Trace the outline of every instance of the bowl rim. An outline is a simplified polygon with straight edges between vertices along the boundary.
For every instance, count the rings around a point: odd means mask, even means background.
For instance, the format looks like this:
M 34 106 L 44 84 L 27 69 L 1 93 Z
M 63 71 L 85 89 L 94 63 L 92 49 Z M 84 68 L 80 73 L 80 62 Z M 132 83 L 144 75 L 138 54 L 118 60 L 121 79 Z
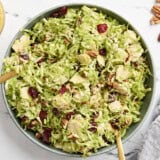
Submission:
M 148 108 L 143 118 L 134 130 L 124 139 L 122 139 L 122 143 L 124 144 L 125 143 L 134 136 L 134 135 L 142 126 L 146 120 L 152 112 L 151 112 L 154 106 L 154 102 L 156 87 L 155 71 L 155 67 L 153 57 L 151 54 L 150 50 L 143 37 L 132 24 L 129 20 L 125 18 L 118 13 L 100 5 L 93 3 L 85 3 L 81 2 L 75 3 L 64 2 L 66 3 L 56 5 L 53 7 L 46 9 L 45 10 L 40 12 L 26 23 L 21 28 L 15 35 L 12 39 L 12 41 L 10 42 L 5 54 L 4 58 L 5 58 L 10 54 L 9 50 L 10 51 L 12 45 L 17 38 L 19 34 L 20 34 L 22 29 L 24 29 L 39 18 L 41 17 L 41 18 L 45 17 L 43 15 L 51 11 L 53 11 L 63 6 L 71 7 L 75 7 L 86 6 L 96 8 L 99 10 L 102 10 L 109 13 L 109 15 L 114 17 L 115 16 L 119 18 L 118 20 L 120 19 L 130 26 L 136 33 L 140 36 L 141 40 L 146 48 L 148 52 L 149 59 L 150 59 L 153 77 L 153 82 L 152 93 L 148 106 Z M 51 153 L 55 153 L 59 155 L 67 156 L 72 157 L 81 157 L 81 154 L 68 153 L 62 150 L 57 149 L 55 148 L 51 148 L 40 142 L 34 138 L 29 134 L 28 134 L 26 130 L 24 130 L 18 122 L 11 109 L 9 103 L 8 105 L 7 99 L 5 95 L 5 84 L 1 84 L 1 87 L 3 99 L 5 103 L 5 105 L 8 111 L 10 116 L 17 127 L 27 138 L 31 140 L 32 143 L 36 144 L 41 147 L 41 148 L 51 152 Z M 103 150 L 99 150 L 95 153 L 94 153 L 89 157 L 93 156 L 97 156 L 97 155 L 105 153 L 111 151 L 116 148 L 116 144 L 112 145 L 114 146 L 103 147 L 105 148 Z M 3 65 L 2 63 L 2 67 L 1 72 L 3 69 Z M 35 21 L 34 25 L 36 23 Z

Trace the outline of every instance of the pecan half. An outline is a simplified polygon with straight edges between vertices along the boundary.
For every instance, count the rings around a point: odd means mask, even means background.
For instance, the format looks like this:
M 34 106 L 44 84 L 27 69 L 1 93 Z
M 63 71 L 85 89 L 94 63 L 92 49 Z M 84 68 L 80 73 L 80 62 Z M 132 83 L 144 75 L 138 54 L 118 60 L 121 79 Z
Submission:
M 158 13 L 159 15 L 160 11 L 160 6 L 158 5 L 154 5 L 151 10 L 153 13 Z
M 91 57 L 96 58 L 98 54 L 98 52 L 96 51 L 90 50 L 85 53 L 87 54 Z
M 151 25 L 158 24 L 160 24 L 160 19 L 158 17 L 154 16 L 153 16 L 150 21 Z

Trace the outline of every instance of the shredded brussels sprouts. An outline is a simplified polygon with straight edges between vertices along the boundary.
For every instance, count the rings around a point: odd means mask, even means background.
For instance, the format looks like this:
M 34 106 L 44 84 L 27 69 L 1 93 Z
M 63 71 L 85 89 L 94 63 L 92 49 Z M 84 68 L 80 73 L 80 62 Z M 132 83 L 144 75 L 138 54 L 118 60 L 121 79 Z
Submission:
M 5 89 L 8 102 L 17 115 L 21 122 L 22 127 L 27 130 L 32 130 L 36 137 L 45 143 L 70 153 L 80 153 L 86 156 L 96 152 L 99 148 L 111 145 L 115 143 L 115 134 L 116 130 L 120 130 L 122 135 L 124 136 L 128 127 L 132 124 L 140 121 L 140 109 L 146 94 L 150 89 L 145 86 L 145 81 L 150 75 L 150 71 L 147 65 L 145 51 L 142 46 L 138 35 L 126 25 L 94 8 L 90 8 L 86 6 L 78 8 L 71 8 L 63 7 L 56 11 L 49 17 L 43 18 L 30 29 L 25 29 L 22 36 L 13 43 L 11 56 L 4 59 L 4 72 L 15 70 L 19 75 L 9 80 L 5 84 Z

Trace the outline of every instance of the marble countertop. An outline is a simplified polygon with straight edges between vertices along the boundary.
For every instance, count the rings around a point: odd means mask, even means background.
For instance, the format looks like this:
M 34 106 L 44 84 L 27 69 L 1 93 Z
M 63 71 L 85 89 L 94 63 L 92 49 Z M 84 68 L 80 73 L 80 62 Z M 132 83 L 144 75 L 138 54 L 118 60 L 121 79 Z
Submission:
M 156 89 L 154 100 L 152 104 L 153 112 L 149 114 L 148 118 L 146 120 L 145 124 L 142 125 L 138 133 L 135 134 L 128 142 L 124 143 L 125 154 L 128 160 L 136 160 L 137 155 L 143 143 L 143 138 L 150 124 L 154 118 L 156 113 L 153 111 L 157 109 L 155 107 L 159 100 L 160 92 L 157 86 L 160 86 L 160 77 L 157 76 L 160 75 L 160 43 L 157 42 L 157 37 L 160 32 L 160 25 L 150 26 L 149 21 L 152 15 L 150 11 L 151 8 L 154 3 L 154 0 L 119 0 L 121 1 L 113 0 L 98 0 L 97 2 L 92 0 L 68 0 L 67 2 L 64 0 L 26 0 L 2 0 L 4 7 L 6 15 L 5 24 L 4 30 L 0 36 L 0 67 L 2 64 L 2 60 L 5 54 L 7 48 L 13 37 L 17 31 L 21 29 L 23 25 L 33 17 L 42 11 L 43 11 L 54 6 L 69 3 L 90 3 L 105 7 L 116 12 L 128 20 L 139 32 L 142 36 L 146 42 L 150 50 L 153 59 L 156 72 Z M 2 97 L 2 93 L 0 90 L 0 100 L 1 104 L 0 109 L 0 159 L 7 160 L 13 159 L 14 160 L 63 160 L 76 160 L 80 158 L 65 157 L 54 154 L 44 150 L 38 146 L 34 144 L 23 135 L 15 125 L 11 119 L 5 107 L 4 102 Z M 87 158 L 89 160 L 101 160 L 105 159 L 110 160 L 117 160 L 117 150 L 112 151 L 98 156 Z

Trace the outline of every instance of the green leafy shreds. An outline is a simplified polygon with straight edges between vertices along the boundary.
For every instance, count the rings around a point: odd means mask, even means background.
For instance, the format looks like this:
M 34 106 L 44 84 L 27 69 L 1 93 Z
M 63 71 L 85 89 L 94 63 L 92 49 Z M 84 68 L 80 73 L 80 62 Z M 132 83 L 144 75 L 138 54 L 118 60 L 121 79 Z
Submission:
M 74 153 L 81 153 L 86 156 L 96 152 L 99 148 L 111 145 L 115 143 L 115 134 L 116 130 L 120 130 L 123 137 L 132 123 L 137 123 L 141 118 L 140 110 L 145 96 L 151 89 L 147 87 L 145 83 L 151 75 L 146 58 L 146 52 L 143 48 L 138 35 L 126 25 L 122 24 L 117 20 L 109 16 L 102 13 L 95 8 L 90 8 L 84 5 L 80 8 L 69 8 L 65 16 L 53 18 L 54 17 L 43 18 L 30 29 L 25 29 L 21 37 L 13 43 L 11 56 L 4 59 L 4 72 L 8 72 L 15 69 L 19 76 L 10 79 L 5 83 L 5 87 L 7 99 L 12 108 L 16 112 L 16 116 L 21 119 L 22 126 L 26 129 L 33 130 L 36 137 L 49 144 L 54 147 L 59 148 L 67 152 Z M 98 24 L 107 24 L 107 30 L 101 34 L 97 29 Z

